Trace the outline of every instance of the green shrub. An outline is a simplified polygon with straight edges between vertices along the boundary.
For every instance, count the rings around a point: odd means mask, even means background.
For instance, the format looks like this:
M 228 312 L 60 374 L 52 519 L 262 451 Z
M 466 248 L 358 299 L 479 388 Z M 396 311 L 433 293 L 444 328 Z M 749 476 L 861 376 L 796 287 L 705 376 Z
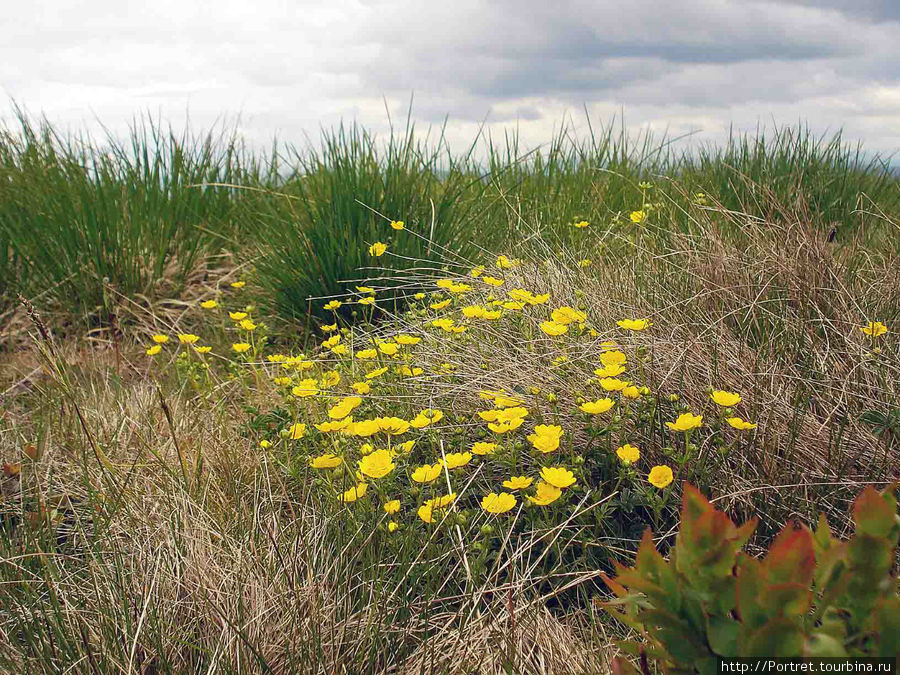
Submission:
M 649 530 L 645 533 L 633 568 L 618 566 L 616 579 L 603 578 L 618 598 L 604 605 L 614 616 L 643 635 L 646 644 L 626 643 L 621 646 L 630 654 L 643 654 L 671 671 L 717 672 L 717 657 L 795 657 L 896 656 L 900 651 L 900 599 L 896 580 L 891 575 L 900 529 L 897 502 L 890 490 L 880 493 L 868 486 L 857 498 L 853 510 L 856 534 L 846 542 L 834 538 L 823 516 L 814 532 L 789 523 L 773 542 L 766 556 L 760 560 L 741 551 L 756 527 L 756 519 L 738 528 L 724 513 L 716 510 L 697 489 L 685 484 L 680 531 L 667 562 L 656 549 Z

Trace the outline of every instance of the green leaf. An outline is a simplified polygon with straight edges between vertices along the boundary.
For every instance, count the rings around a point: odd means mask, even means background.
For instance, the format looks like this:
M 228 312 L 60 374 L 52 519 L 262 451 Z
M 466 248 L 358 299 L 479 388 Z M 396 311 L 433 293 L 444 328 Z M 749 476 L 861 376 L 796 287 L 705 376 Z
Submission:
M 738 656 L 738 644 L 739 624 L 734 620 L 729 617 L 710 617 L 708 622 L 707 635 L 707 639 L 713 651 L 717 656 L 728 657 L 733 657 Z
M 741 646 L 741 656 L 759 656 L 782 657 L 799 656 L 802 651 L 804 640 L 801 631 L 793 622 L 786 619 L 774 619 L 749 636 L 745 644 Z

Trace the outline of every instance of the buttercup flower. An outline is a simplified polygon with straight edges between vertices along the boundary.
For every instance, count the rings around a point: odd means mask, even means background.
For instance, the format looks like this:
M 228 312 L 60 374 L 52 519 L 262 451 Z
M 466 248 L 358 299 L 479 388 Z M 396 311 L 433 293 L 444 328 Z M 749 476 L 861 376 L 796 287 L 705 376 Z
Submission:
M 383 508 L 386 513 L 390 515 L 396 514 L 400 509 L 401 503 L 399 499 L 395 499 L 384 503 Z
M 399 231 L 404 229 L 405 225 L 404 221 L 391 221 L 390 225 L 392 229 L 397 230 Z
M 368 394 L 371 390 L 371 385 L 367 382 L 356 382 L 351 384 L 351 388 L 358 394 Z
M 572 472 L 562 467 L 545 467 L 541 470 L 540 475 L 544 482 L 561 489 L 569 487 L 575 484 L 576 480 Z
M 315 469 L 328 469 L 337 467 L 343 462 L 342 458 L 330 453 L 326 453 L 310 459 L 310 466 Z
M 243 288 L 246 284 L 246 282 L 244 281 L 236 281 L 230 283 L 230 286 L 235 289 L 239 289 Z
M 367 477 L 376 479 L 381 478 L 389 474 L 397 466 L 393 463 L 391 453 L 385 449 L 378 449 L 359 460 L 358 464 L 360 472 Z
M 630 383 L 616 378 L 603 378 L 599 380 L 600 387 L 607 391 L 621 391 L 630 385 Z
M 229 318 L 236 322 L 239 322 L 247 318 L 248 314 L 245 312 L 238 311 L 236 312 L 229 312 Z
M 156 334 L 152 336 L 153 342 L 157 344 L 164 344 L 169 341 L 169 337 L 165 335 L 160 334 Z
M 859 328 L 860 331 L 867 335 L 874 337 L 878 337 L 888 332 L 887 326 L 883 323 L 879 321 L 870 321 L 869 323 Z
M 626 444 L 617 448 L 616 453 L 620 460 L 626 464 L 630 464 L 638 461 L 640 457 L 639 448 L 630 444 Z
M 341 307 L 343 303 L 338 300 L 331 300 L 323 306 L 324 309 L 332 311 L 336 310 Z
M 589 401 L 582 404 L 579 407 L 583 412 L 594 415 L 604 413 L 610 410 L 614 405 L 613 399 L 606 397 L 608 398 L 602 398 L 595 401 Z
M 146 354 L 150 356 L 154 356 L 160 353 L 163 347 L 159 344 L 155 344 L 146 350 Z
M 232 343 L 232 348 L 235 352 L 239 354 L 247 352 L 251 347 L 251 345 L 247 343 Z
M 553 336 L 558 336 L 568 332 L 568 325 L 558 323 L 552 320 L 542 321 L 539 328 L 548 335 Z
M 536 505 L 541 506 L 547 505 L 557 500 L 561 494 L 561 489 L 545 482 L 541 481 L 536 485 L 536 494 L 533 496 L 528 495 L 527 498 Z
M 730 392 L 719 390 L 714 390 L 711 394 L 711 399 L 718 405 L 722 407 L 731 407 L 741 402 L 741 396 L 737 393 Z
M 690 413 L 681 413 L 675 422 L 666 422 L 666 425 L 672 430 L 678 432 L 688 431 L 702 426 L 702 415 L 697 416 Z
M 496 443 L 484 442 L 477 442 L 473 444 L 473 445 L 471 450 L 473 454 L 484 456 L 485 455 L 489 455 L 494 453 L 498 447 Z
M 535 448 L 545 454 L 556 450 L 559 446 L 563 431 L 562 427 L 555 425 L 542 425 L 535 426 L 534 433 L 527 436 L 527 438 Z
M 642 210 L 632 211 L 629 215 L 630 221 L 634 224 L 639 224 L 643 222 L 646 218 L 646 212 Z
M 517 502 L 516 498 L 512 494 L 505 492 L 498 493 L 491 493 L 485 496 L 482 500 L 481 505 L 484 510 L 493 514 L 501 514 L 509 511 L 516 506 Z
M 669 485 L 673 480 L 673 473 L 670 467 L 663 465 L 657 465 L 652 468 L 648 475 L 648 481 L 654 486 L 661 489 Z
M 460 453 L 448 453 L 445 457 L 445 464 L 448 469 L 455 469 L 469 464 L 472 458 L 472 454 L 469 452 L 464 452 Z
M 292 388 L 292 394 L 297 397 L 306 397 L 313 396 L 319 393 L 319 389 L 317 379 L 309 378 L 300 381 L 297 385 Z
M 306 432 L 306 425 L 303 423 L 294 423 L 289 429 L 289 438 L 292 440 L 298 440 L 304 436 Z
M 558 324 L 567 325 L 574 322 L 580 323 L 584 323 L 587 318 L 585 313 L 568 306 L 563 306 L 551 311 L 551 319 Z
M 738 430 L 749 430 L 756 429 L 758 425 L 757 424 L 746 421 L 739 417 L 730 417 L 726 419 L 726 420 L 729 425 Z
M 369 254 L 374 257 L 379 257 L 383 255 L 387 249 L 387 245 L 381 242 L 376 242 L 369 247 Z
M 641 331 L 653 325 L 648 319 L 626 319 L 617 321 L 618 326 L 626 330 L 637 331 Z
M 513 476 L 502 483 L 503 487 L 513 490 L 524 489 L 530 487 L 533 482 L 533 478 L 522 476 Z
M 578 229 L 581 229 L 586 228 L 589 226 L 589 222 L 584 220 L 581 221 L 573 222 L 573 226 Z
M 349 396 L 343 398 L 335 405 L 329 409 L 328 413 L 329 417 L 336 420 L 345 418 L 351 412 L 362 403 L 362 399 L 357 396 Z
M 414 470 L 411 477 L 414 482 L 421 483 L 426 483 L 431 482 L 440 476 L 443 469 L 443 465 L 439 462 L 432 465 L 422 465 Z
M 200 303 L 200 307 L 206 309 L 212 309 L 218 307 L 218 302 L 215 300 L 207 300 Z
M 345 503 L 353 502 L 364 496 L 367 490 L 367 483 L 359 483 L 358 485 L 347 490 L 343 494 L 339 496 L 339 500 Z
M 186 344 L 191 345 L 195 343 L 200 339 L 198 335 L 192 334 L 179 334 L 178 336 L 180 344 Z
M 626 369 L 624 365 L 612 364 L 614 365 L 608 365 L 594 370 L 594 374 L 601 378 L 615 378 L 624 373 Z

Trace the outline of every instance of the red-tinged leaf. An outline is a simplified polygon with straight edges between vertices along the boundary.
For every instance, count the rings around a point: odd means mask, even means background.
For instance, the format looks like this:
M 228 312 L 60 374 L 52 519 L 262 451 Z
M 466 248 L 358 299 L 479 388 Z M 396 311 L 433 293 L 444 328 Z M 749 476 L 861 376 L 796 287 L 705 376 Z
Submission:
M 795 617 L 799 618 L 808 612 L 812 605 L 812 592 L 809 585 L 798 583 L 782 583 L 766 586 L 764 590 L 764 602 L 769 611 L 770 616 Z
M 812 538 L 809 530 L 804 527 L 796 529 L 790 521 L 782 530 L 772 544 L 766 557 L 763 562 L 763 572 L 769 584 L 788 583 L 798 583 L 807 587 L 811 584 L 815 567 L 815 555 Z
M 802 632 L 797 625 L 786 619 L 775 619 L 768 622 L 762 627 L 748 636 L 740 646 L 741 656 L 750 657 L 766 656 L 771 657 L 794 657 L 801 654 L 804 640 Z
M 897 510 L 896 502 L 890 493 L 881 494 L 871 486 L 867 486 L 854 502 L 853 517 L 856 524 L 856 530 L 858 534 L 866 534 L 878 537 L 885 537 L 889 535 L 894 527 Z
M 695 523 L 703 514 L 714 511 L 714 507 L 698 489 L 688 483 L 684 482 L 681 517 L 681 532 L 687 534 L 687 536 L 692 537 L 692 531 Z
M 601 578 L 607 586 L 613 593 L 615 595 L 620 598 L 626 597 L 628 593 L 627 589 L 623 586 L 615 579 L 610 578 L 604 571 L 600 573 Z
M 820 514 L 813 538 L 817 556 L 822 552 L 829 549 L 833 541 L 831 530 L 824 513 Z
M 733 539 L 740 549 L 748 542 L 758 525 L 759 519 L 758 517 L 754 517 L 749 521 L 737 528 Z

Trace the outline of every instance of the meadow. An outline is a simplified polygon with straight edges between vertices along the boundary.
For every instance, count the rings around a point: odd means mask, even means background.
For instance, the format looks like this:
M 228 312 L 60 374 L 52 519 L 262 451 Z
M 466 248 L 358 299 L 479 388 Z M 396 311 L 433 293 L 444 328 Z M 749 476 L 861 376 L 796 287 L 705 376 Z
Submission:
M 523 149 L 515 136 L 478 138 L 461 152 L 450 149 L 440 129 L 422 133 L 408 124 L 381 138 L 354 124 L 323 132 L 317 143 L 252 151 L 227 128 L 196 136 L 143 119 L 126 139 L 66 135 L 24 114 L 0 135 L 0 488 L 0 669 L 9 672 L 591 673 L 691 665 L 709 673 L 711 653 L 894 654 L 898 622 L 896 489 L 900 431 L 900 184 L 886 161 L 842 140 L 790 126 L 686 152 L 670 139 L 628 135 L 612 122 L 577 135 L 566 125 L 543 148 Z M 693 620 L 645 613 L 662 561 L 644 576 L 622 574 L 650 527 L 637 570 L 649 565 L 651 544 L 674 561 L 687 559 L 700 513 L 717 525 L 700 548 L 731 560 L 716 579 L 679 578 L 708 616 L 733 623 L 741 612 L 710 610 L 712 593 L 756 572 L 736 551 L 775 560 L 805 546 L 830 573 L 779 579 L 811 590 L 792 617 L 703 637 Z M 828 585 L 853 572 L 881 586 L 854 586 L 850 611 Z M 836 539 L 818 525 L 808 541 L 778 534 L 788 520 L 813 526 L 823 514 Z M 875 572 L 854 558 L 854 541 L 885 551 Z M 677 628 L 695 651 L 664 655 L 658 643 Z M 757 519 L 753 531 L 735 530 L 688 483 L 737 523 Z M 644 593 L 636 603 L 612 577 Z M 718 569 L 704 558 L 694 568 Z

